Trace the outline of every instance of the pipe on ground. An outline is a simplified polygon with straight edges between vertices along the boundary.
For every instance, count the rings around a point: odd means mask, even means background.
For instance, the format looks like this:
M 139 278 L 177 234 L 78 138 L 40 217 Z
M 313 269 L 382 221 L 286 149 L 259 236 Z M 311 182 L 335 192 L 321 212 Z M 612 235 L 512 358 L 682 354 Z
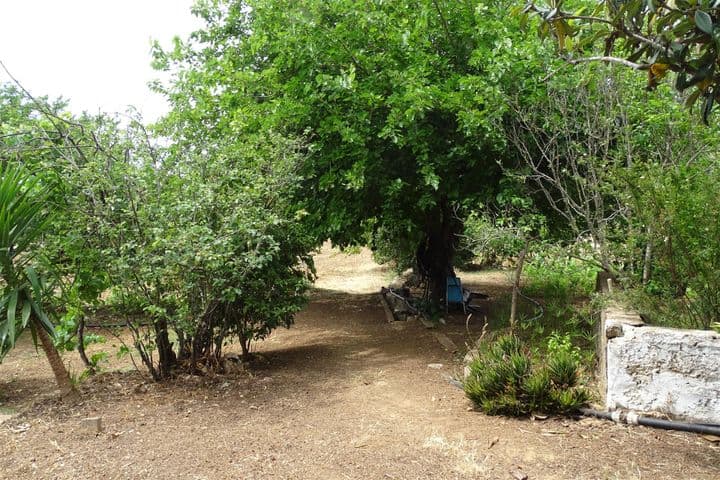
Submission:
M 630 425 L 641 425 L 656 428 L 720 436 L 720 425 L 701 424 L 678 421 L 673 421 L 641 416 L 633 412 L 629 412 L 625 413 L 620 411 L 608 412 L 600 411 L 588 408 L 582 408 L 580 411 L 582 415 L 615 421 L 617 423 L 626 423 Z
M 625 413 L 618 410 L 612 412 L 608 412 L 587 408 L 581 408 L 580 412 L 583 416 L 604 419 L 613 421 L 617 423 L 625 423 L 631 425 L 640 425 L 654 428 L 703 434 L 712 435 L 720 437 L 720 425 L 691 423 L 679 421 L 673 421 L 641 416 L 634 412 L 630 411 Z M 464 385 L 459 381 L 447 375 L 446 380 L 452 385 L 462 390 Z

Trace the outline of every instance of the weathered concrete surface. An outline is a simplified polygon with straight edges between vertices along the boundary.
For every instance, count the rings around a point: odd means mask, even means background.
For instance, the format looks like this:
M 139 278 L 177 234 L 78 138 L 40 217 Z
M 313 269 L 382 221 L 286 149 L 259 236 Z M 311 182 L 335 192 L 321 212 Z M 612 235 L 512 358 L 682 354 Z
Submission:
M 608 385 L 607 359 L 608 337 L 606 332 L 608 323 L 612 324 L 619 323 L 637 326 L 645 325 L 638 313 L 616 305 L 610 305 L 601 310 L 600 321 L 599 325 L 600 329 L 597 336 L 597 345 L 596 352 L 598 360 L 598 384 L 601 395 L 600 402 L 607 407 L 608 405 L 607 399 Z
M 653 327 L 643 325 L 639 316 L 614 308 L 603 312 L 601 345 L 605 345 L 605 368 L 607 373 L 606 406 L 610 409 L 622 408 L 642 412 L 654 412 L 666 414 L 673 418 L 703 423 L 720 424 L 720 335 L 714 332 Z

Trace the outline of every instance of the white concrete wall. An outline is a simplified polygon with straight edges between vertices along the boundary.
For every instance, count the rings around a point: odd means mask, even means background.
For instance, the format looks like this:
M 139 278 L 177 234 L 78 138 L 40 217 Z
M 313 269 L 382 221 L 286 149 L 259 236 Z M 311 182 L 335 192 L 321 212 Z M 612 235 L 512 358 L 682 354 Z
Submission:
M 720 424 L 720 335 L 707 331 L 662 328 L 643 325 L 639 316 L 617 309 L 607 309 L 602 316 L 602 337 L 600 347 L 605 347 L 600 356 L 606 370 L 606 405 L 610 410 L 619 408 L 641 412 L 666 414 L 672 418 L 702 423 Z

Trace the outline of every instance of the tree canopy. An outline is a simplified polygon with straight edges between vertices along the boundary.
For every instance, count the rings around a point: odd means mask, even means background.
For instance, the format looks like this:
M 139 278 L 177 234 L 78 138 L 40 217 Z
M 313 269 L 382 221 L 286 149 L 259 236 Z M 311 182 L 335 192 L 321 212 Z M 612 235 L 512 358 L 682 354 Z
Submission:
M 306 1 L 260 0 L 201 2 L 195 8 L 208 27 L 170 53 L 156 48 L 155 65 L 175 72 L 174 82 L 164 90 L 175 105 L 165 127 L 182 139 L 193 135 L 212 136 L 211 143 L 234 141 L 240 143 L 255 135 L 277 132 L 291 138 L 303 138 L 308 153 L 300 171 L 303 181 L 298 206 L 305 211 L 319 242 L 328 237 L 338 244 L 392 242 L 404 257 L 418 256 L 431 281 L 437 299 L 452 264 L 457 233 L 461 232 L 464 210 L 492 200 L 506 153 L 502 125 L 508 97 L 532 90 L 544 74 L 539 45 L 529 40 L 507 20 L 505 2 L 393 1 Z

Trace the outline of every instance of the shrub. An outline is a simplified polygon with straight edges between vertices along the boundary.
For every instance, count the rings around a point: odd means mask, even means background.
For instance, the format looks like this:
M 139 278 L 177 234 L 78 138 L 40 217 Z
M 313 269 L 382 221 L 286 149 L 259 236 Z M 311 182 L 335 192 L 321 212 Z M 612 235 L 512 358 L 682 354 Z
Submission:
M 717 187 L 720 177 L 720 169 L 714 156 L 706 159 L 701 155 L 692 161 L 684 159 L 670 169 L 665 165 L 639 166 L 628 180 L 632 193 L 633 208 L 647 233 L 645 240 L 651 248 L 652 256 L 646 267 L 649 280 L 634 294 L 634 304 L 656 323 L 680 327 L 711 328 L 712 323 L 720 321 L 720 245 L 716 240 L 720 234 L 720 191 Z
M 482 348 L 478 356 L 470 365 L 470 373 L 465 381 L 464 388 L 466 394 L 481 411 L 492 415 L 499 414 L 516 416 L 523 415 L 536 411 L 563 413 L 571 413 L 587 403 L 589 397 L 587 391 L 580 385 L 579 354 L 565 338 L 559 342 L 556 337 L 553 342 L 549 342 L 547 353 L 543 363 L 539 363 L 517 336 L 507 335 L 499 338 L 493 343 Z
M 394 226 L 384 225 L 379 227 L 374 231 L 368 234 L 368 243 L 372 250 L 374 260 L 381 264 L 390 264 L 398 274 L 409 268 L 414 268 L 416 264 L 417 243 L 420 235 L 416 232 L 412 234 L 407 233 L 412 230 L 412 226 L 405 222 L 400 222 Z
M 458 255 L 461 264 L 465 263 L 476 262 L 481 265 L 498 266 L 505 260 L 517 256 L 523 247 L 524 243 L 521 237 L 517 235 L 517 230 L 494 220 L 488 216 L 474 212 L 464 221 L 464 233 L 461 239 Z
M 526 294 L 541 297 L 547 300 L 557 300 L 561 302 L 566 302 L 575 298 L 588 297 L 594 290 L 596 277 L 598 270 L 596 266 L 569 257 L 559 250 L 551 248 L 543 251 L 526 264 L 524 272 L 525 280 L 524 290 Z

